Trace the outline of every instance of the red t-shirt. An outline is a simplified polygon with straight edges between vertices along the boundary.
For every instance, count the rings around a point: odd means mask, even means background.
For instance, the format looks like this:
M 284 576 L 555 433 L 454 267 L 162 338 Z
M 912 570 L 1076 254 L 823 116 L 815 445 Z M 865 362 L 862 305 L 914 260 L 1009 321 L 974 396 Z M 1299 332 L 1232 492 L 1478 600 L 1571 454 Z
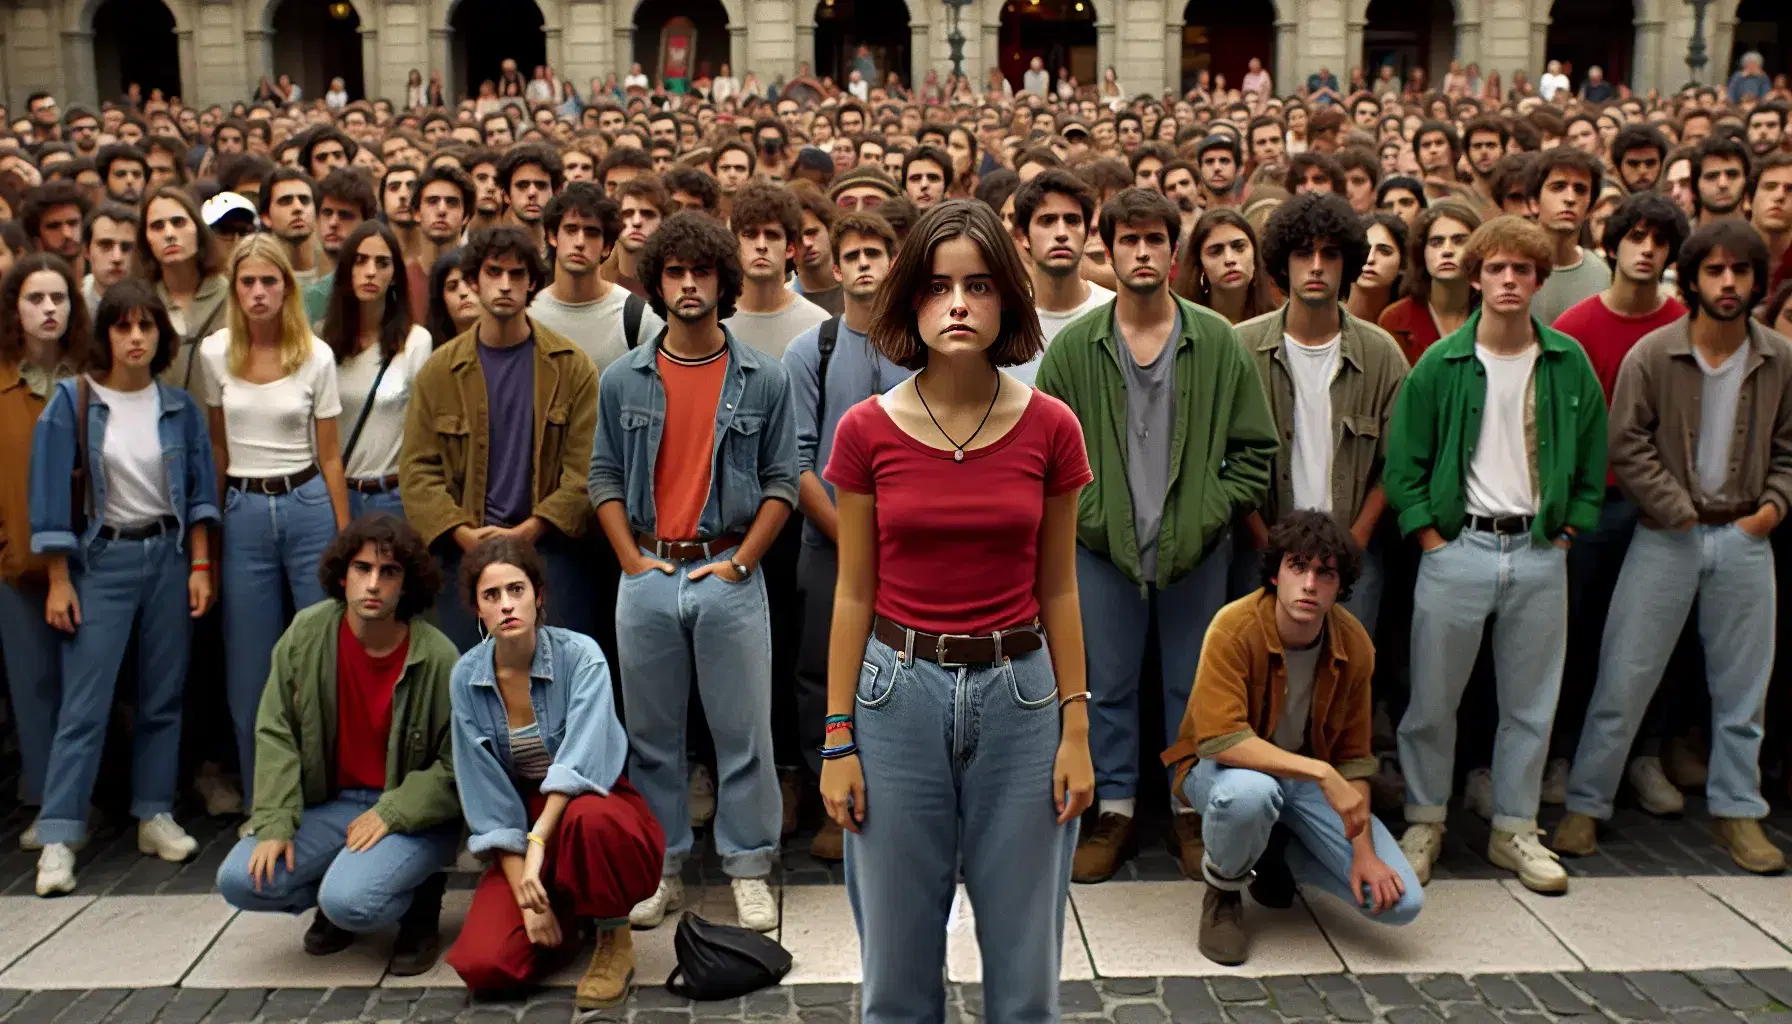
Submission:
M 950 452 L 926 446 L 900 430 L 874 396 L 851 407 L 840 420 L 824 477 L 838 489 L 875 497 L 877 525 L 877 583 L 876 613 L 912 629 L 935 633 L 980 634 L 1027 625 L 1037 617 L 1037 552 L 1045 499 L 1077 490 L 1093 480 L 1077 418 L 1062 401 L 1036 391 L 1016 424 L 993 445 L 967 451 L 961 463 Z
M 695 361 L 682 360 L 661 349 L 657 356 L 666 402 L 664 425 L 655 461 L 654 489 L 657 538 L 668 540 L 697 540 L 701 521 L 711 490 L 717 408 L 729 364 L 726 346 L 710 357 Z
M 1609 407 L 1620 367 L 1625 356 L 1643 336 L 1686 315 L 1688 310 L 1679 299 L 1669 295 L 1656 312 L 1638 316 L 1626 316 L 1615 313 L 1603 301 L 1599 293 L 1581 301 L 1562 313 L 1552 326 L 1557 330 L 1575 339 L 1586 353 L 1601 383 Z
M 408 637 L 389 653 L 378 657 L 371 657 L 348 625 L 346 614 L 338 636 L 337 677 L 337 789 L 386 789 L 387 749 L 391 730 L 393 693 L 408 654 Z

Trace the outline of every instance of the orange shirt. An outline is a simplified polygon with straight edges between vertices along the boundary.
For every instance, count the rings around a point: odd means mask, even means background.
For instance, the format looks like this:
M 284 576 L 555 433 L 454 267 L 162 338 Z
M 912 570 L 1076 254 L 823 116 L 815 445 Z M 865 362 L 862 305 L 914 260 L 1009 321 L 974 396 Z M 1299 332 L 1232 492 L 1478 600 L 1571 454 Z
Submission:
M 666 398 L 665 422 L 655 459 L 654 490 L 657 537 L 666 540 L 698 540 L 701 517 L 709 497 L 714 460 L 717 407 L 729 363 L 725 346 L 714 355 L 698 362 L 683 361 L 661 349 L 656 356 Z

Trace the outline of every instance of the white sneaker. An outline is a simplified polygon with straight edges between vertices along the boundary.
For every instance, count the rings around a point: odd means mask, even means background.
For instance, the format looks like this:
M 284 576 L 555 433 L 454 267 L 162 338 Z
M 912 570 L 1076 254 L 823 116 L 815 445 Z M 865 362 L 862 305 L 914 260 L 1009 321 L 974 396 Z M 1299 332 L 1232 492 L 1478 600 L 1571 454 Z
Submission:
M 1490 768 L 1477 768 L 1469 773 L 1465 782 L 1462 801 L 1464 810 L 1490 821 L 1493 814 L 1493 787 Z
M 731 883 L 740 926 L 757 932 L 771 932 L 779 926 L 779 916 L 777 902 L 766 880 L 762 878 L 734 878 Z
M 243 813 L 242 792 L 221 771 L 215 763 L 206 762 L 199 768 L 194 781 L 194 789 L 202 799 L 208 816 L 221 816 Z
M 37 895 L 41 897 L 57 896 L 73 892 L 76 886 L 75 870 L 76 854 L 68 845 L 52 843 L 44 847 L 38 861 L 35 889 Z
M 713 819 L 716 809 L 716 789 L 714 780 L 707 765 L 699 762 L 692 764 L 688 779 L 688 803 L 692 828 L 704 827 Z
M 1542 781 L 1540 793 L 1541 804 L 1559 806 L 1566 804 L 1568 781 L 1572 763 L 1566 758 L 1556 758 L 1548 762 Z
M 1428 884 L 1434 863 L 1441 852 L 1442 838 L 1446 827 L 1440 823 L 1415 823 L 1408 826 L 1399 843 L 1401 850 L 1422 886 Z
M 1532 891 L 1548 894 L 1566 894 L 1568 887 L 1568 875 L 1560 865 L 1558 855 L 1542 845 L 1538 838 L 1542 832 L 1533 828 L 1518 832 L 1493 829 L 1489 843 L 1488 858 L 1495 866 L 1516 872 L 1521 883 Z
M 137 840 L 140 853 L 156 857 L 167 862 L 179 863 L 191 858 L 197 851 L 198 843 L 178 825 L 169 813 L 162 813 L 139 822 Z
M 631 926 L 646 929 L 657 927 L 664 920 L 668 913 L 677 909 L 684 903 L 684 888 L 682 879 L 677 877 L 663 877 L 653 895 L 637 904 L 630 911 L 629 918 Z
M 1659 757 L 1649 756 L 1639 756 L 1630 761 L 1626 776 L 1644 810 L 1658 816 L 1682 814 L 1685 806 L 1683 793 L 1668 779 Z

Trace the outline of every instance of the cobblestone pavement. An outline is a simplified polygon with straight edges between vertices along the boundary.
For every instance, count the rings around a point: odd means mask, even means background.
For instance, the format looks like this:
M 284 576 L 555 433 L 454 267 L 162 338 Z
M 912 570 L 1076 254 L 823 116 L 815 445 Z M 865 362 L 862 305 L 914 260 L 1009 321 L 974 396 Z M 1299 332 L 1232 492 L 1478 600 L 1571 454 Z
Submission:
M 1485 975 L 1481 976 L 1322 975 L 1313 977 L 1118 979 L 1064 983 L 1060 1007 L 1065 1019 L 1118 1024 L 1279 1024 L 1290 1021 L 1498 1024 L 1665 1021 L 1691 1024 L 1792 1022 L 1792 971 L 1712 971 L 1686 973 Z M 579 1015 L 567 990 L 557 990 L 525 1000 L 473 1003 L 460 990 L 314 989 L 251 990 L 147 989 L 24 993 L 0 990 L 0 1021 L 9 1024 L 327 1024 L 335 1022 L 455 1022 L 459 1024 L 558 1024 L 571 1021 L 631 1024 L 798 1021 L 808 1024 L 852 1024 L 858 1020 L 858 988 L 850 985 L 810 985 L 771 989 L 726 1002 L 695 1004 L 659 989 L 640 990 L 624 1008 Z M 950 985 L 947 1024 L 966 1024 L 984 1015 L 979 985 Z

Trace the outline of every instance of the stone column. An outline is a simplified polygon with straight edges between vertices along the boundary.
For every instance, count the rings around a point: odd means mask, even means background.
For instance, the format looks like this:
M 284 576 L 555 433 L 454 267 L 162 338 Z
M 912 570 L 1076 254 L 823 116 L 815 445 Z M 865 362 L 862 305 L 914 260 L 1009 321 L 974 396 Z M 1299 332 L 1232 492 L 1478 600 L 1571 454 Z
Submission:
M 253 27 L 244 31 L 245 94 L 251 96 L 259 89 L 262 78 L 267 77 L 271 79 L 273 62 L 272 48 L 275 34 L 272 29 Z
M 1166 22 L 1164 30 L 1164 88 L 1178 96 L 1182 94 L 1183 31 L 1185 23 L 1180 21 Z M 1104 60 L 1098 67 L 1098 75 L 1104 72 L 1108 62 Z
M 1523 67 L 1534 86 L 1538 82 L 1546 67 L 1550 56 L 1547 52 L 1547 32 L 1551 19 L 1546 15 L 1540 18 L 1534 18 L 1531 24 L 1530 43 L 1528 58 L 1524 63 Z
M 561 74 L 567 66 L 563 46 L 563 28 L 558 26 L 544 27 L 545 47 L 546 59 L 551 67 L 556 69 L 556 74 Z
M 632 24 L 615 27 L 612 45 L 612 68 L 615 70 L 619 84 L 634 61 L 634 28 Z M 735 67 L 737 74 L 744 77 L 744 70 Z
M 1346 21 L 1344 45 L 1345 49 L 1344 64 L 1343 68 L 1337 72 L 1341 85 L 1348 87 L 1351 69 L 1362 65 L 1366 82 L 1372 82 L 1375 76 L 1374 69 L 1365 65 L 1364 35 L 1366 27 L 1366 20 L 1353 18 Z
M 1293 20 L 1277 20 L 1275 24 L 1276 34 L 1276 65 L 1274 75 L 1276 95 L 1288 95 L 1296 91 L 1296 84 L 1303 79 L 1296 65 L 1298 58 L 1297 34 L 1299 23 Z
M 383 84 L 380 75 L 381 62 L 378 44 L 379 28 L 363 25 L 357 29 L 360 36 L 363 67 L 363 93 L 369 98 L 384 95 L 391 96 L 383 91 Z
M 1470 63 L 1480 63 L 1482 23 L 1477 19 L 1469 21 L 1458 21 L 1456 27 L 1457 32 L 1455 56 L 1465 68 Z M 1483 69 L 1484 76 L 1487 69 Z
M 452 28 L 432 25 L 428 29 L 428 61 L 431 70 L 439 69 L 442 74 L 445 96 L 451 105 L 455 100 L 460 87 L 458 71 L 454 57 L 453 42 L 454 33 Z M 425 82 L 428 83 L 429 73 L 425 70 Z
M 911 20 L 910 65 L 906 72 L 906 83 L 911 90 L 918 89 L 933 61 L 931 25 L 927 23 L 916 23 Z M 799 33 L 799 45 L 802 38 Z
M 749 60 L 750 50 L 749 25 L 739 25 L 729 24 L 728 29 L 730 40 L 730 58 L 731 68 L 751 67 Z M 776 71 L 770 71 L 761 80 L 762 86 L 769 85 L 773 78 L 778 77 Z
M 973 88 L 980 96 L 983 92 L 988 69 L 1000 67 L 1000 21 L 981 25 L 981 45 L 974 47 L 973 40 L 967 39 L 965 57 L 965 70 Z M 974 54 L 980 54 L 982 58 L 973 65 Z M 1100 29 L 1098 25 L 1098 46 L 1100 37 Z
M 820 63 L 815 52 L 814 33 L 814 20 L 799 20 L 795 24 L 795 61 L 800 62 L 808 62 L 818 75 Z
M 194 30 L 189 28 L 185 30 L 177 30 L 177 49 L 180 68 L 181 96 L 184 103 L 190 106 L 196 106 L 202 102 L 200 97 L 199 72 Z
M 70 100 L 97 106 L 99 96 L 93 44 L 94 35 L 91 31 L 65 30 L 61 34 L 61 62 L 62 76 L 57 91 L 65 91 Z
M 1642 95 L 1652 88 L 1667 90 L 1672 77 L 1665 66 L 1662 43 L 1666 25 L 1665 20 L 1659 19 L 1647 21 L 1638 19 L 1635 26 L 1635 50 L 1633 55 L 1632 88 L 1635 93 Z

